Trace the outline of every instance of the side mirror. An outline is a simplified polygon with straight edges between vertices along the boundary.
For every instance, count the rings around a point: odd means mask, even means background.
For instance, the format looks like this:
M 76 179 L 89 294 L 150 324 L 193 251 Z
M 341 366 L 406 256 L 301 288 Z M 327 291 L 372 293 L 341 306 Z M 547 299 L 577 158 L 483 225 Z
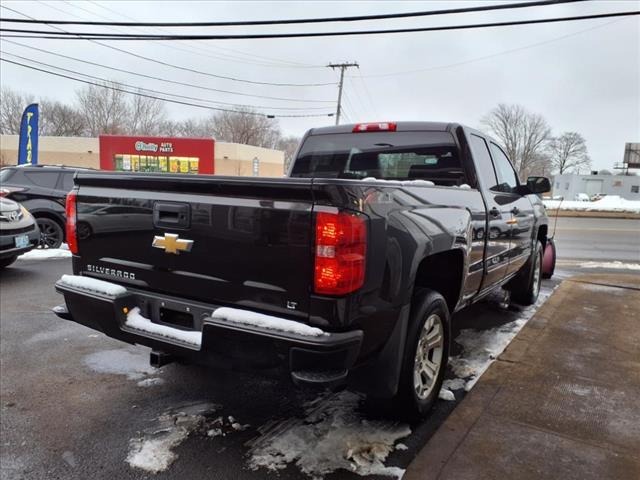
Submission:
M 527 180 L 527 186 L 531 194 L 540 194 L 548 192 L 551 190 L 551 185 L 549 179 L 546 177 L 534 176 L 530 176 Z

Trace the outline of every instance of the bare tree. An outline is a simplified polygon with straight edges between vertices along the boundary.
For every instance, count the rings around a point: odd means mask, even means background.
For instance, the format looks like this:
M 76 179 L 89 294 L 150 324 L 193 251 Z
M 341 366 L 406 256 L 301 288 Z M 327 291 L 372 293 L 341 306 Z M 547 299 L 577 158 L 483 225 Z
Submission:
M 166 114 L 163 102 L 158 99 L 137 95 L 133 95 L 130 102 L 128 115 L 129 119 L 126 125 L 126 133 L 131 134 L 156 135 L 160 134 L 161 127 L 166 118 Z
M 121 134 L 125 132 L 128 121 L 128 115 L 129 111 L 126 99 L 126 93 L 108 87 L 116 87 L 119 85 L 115 82 L 110 82 L 102 86 L 98 86 L 90 85 L 81 89 L 76 92 L 78 107 L 86 126 L 87 134 L 94 137 L 100 134 Z
M 299 137 L 293 136 L 286 136 L 288 137 L 283 137 L 277 142 L 276 149 L 284 151 L 284 169 L 287 173 L 290 164 L 292 161 L 301 140 Z
M 43 100 L 40 103 L 41 110 L 39 130 L 41 135 L 60 136 L 81 136 L 85 134 L 85 123 L 82 114 L 74 108 L 57 101 Z
M 26 106 L 34 102 L 34 96 L 21 93 L 6 87 L 2 87 L 0 91 L 0 134 L 17 134 L 19 133 L 22 114 Z
M 481 119 L 482 126 L 487 128 L 500 140 L 520 177 L 524 178 L 534 171 L 545 156 L 544 151 L 551 136 L 551 130 L 545 119 L 541 115 L 527 111 L 524 107 L 517 105 L 500 104 Z
M 281 136 L 279 126 L 277 121 L 260 115 L 256 115 L 254 111 L 250 110 L 241 110 L 237 112 L 221 112 L 211 117 L 211 126 L 213 135 L 217 140 L 222 141 L 251 145 L 268 148 L 275 148 Z
M 566 132 L 558 137 L 552 139 L 549 144 L 549 153 L 553 167 L 561 174 L 571 171 L 578 173 L 583 169 L 590 169 L 591 161 L 588 155 L 585 139 L 578 132 Z

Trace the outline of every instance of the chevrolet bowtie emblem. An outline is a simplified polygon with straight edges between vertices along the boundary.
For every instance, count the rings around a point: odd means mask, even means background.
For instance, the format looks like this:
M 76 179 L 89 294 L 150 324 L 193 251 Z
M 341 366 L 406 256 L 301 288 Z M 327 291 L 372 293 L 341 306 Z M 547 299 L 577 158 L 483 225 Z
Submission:
M 181 251 L 190 252 L 194 242 L 193 240 L 184 239 L 180 239 L 178 234 L 167 233 L 163 236 L 155 236 L 153 240 L 152 246 L 156 248 L 164 249 L 166 253 L 170 253 L 178 255 Z

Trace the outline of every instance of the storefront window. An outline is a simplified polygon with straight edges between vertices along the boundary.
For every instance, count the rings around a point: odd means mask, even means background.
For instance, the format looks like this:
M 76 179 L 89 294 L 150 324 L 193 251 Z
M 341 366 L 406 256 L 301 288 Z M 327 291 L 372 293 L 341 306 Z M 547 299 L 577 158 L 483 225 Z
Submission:
M 198 174 L 199 170 L 199 158 L 195 157 L 160 156 L 142 155 L 134 155 L 116 154 L 114 157 L 114 170 L 119 171 L 148 172 L 165 172 L 191 174 Z

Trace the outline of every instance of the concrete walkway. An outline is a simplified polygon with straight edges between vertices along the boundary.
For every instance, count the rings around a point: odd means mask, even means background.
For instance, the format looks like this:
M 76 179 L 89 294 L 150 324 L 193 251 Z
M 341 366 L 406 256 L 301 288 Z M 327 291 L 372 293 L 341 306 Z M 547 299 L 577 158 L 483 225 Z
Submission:
M 528 323 L 449 417 L 414 460 L 405 474 L 404 480 L 429 479 L 564 479 L 640 479 L 640 275 L 615 274 L 611 275 L 586 275 L 566 280 Z

